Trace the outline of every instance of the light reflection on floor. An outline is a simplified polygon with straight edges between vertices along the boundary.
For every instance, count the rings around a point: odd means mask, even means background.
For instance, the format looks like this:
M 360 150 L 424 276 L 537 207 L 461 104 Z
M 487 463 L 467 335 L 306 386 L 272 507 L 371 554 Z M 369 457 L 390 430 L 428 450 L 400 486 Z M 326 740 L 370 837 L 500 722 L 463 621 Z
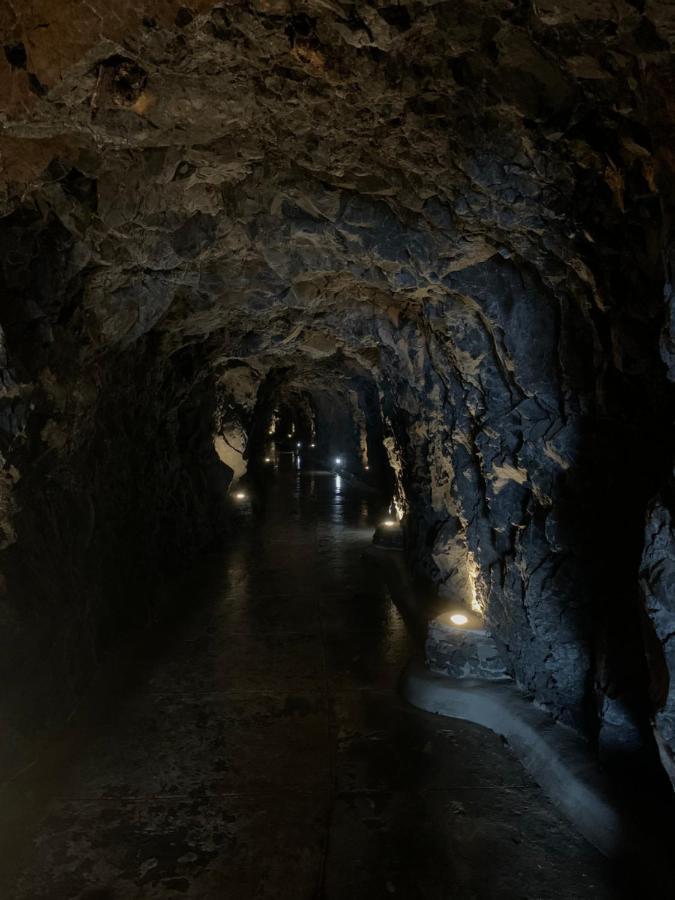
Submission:
M 445 900 L 450 897 L 561 900 L 607 897 L 602 862 L 560 819 L 495 736 L 471 725 L 429 716 L 407 707 L 396 695 L 398 676 L 415 648 L 379 574 L 364 562 L 363 551 L 382 512 L 382 501 L 340 474 L 286 467 L 255 489 L 223 556 L 195 566 L 175 584 L 176 596 L 185 603 L 185 615 L 175 626 L 128 649 L 131 688 L 126 695 L 101 698 L 104 716 L 76 728 L 71 767 L 52 786 L 53 799 L 26 859 L 21 879 L 3 894 L 19 900 L 62 900 L 88 897 L 159 900 L 167 897 L 302 900 L 370 900 L 393 896 L 413 900 Z

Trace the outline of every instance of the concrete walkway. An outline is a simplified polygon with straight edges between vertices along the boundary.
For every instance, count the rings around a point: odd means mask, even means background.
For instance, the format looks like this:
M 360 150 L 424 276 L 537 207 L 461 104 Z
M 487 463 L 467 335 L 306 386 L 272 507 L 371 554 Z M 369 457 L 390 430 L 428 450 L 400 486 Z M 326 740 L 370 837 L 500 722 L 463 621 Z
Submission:
M 564 821 L 497 736 L 477 726 L 409 708 L 396 692 L 397 678 L 415 649 L 376 572 L 361 559 L 377 518 L 374 498 L 328 473 L 278 473 L 223 558 L 201 565 L 174 587 L 185 611 L 124 651 L 116 676 L 125 689 L 102 692 L 92 711 L 66 735 L 59 765 L 37 767 L 12 789 L 36 808 L 50 801 L 33 823 L 14 830 L 5 805 L 2 869 L 5 881 L 0 896 L 26 900 L 81 898 L 282 898 L 474 900 L 613 898 L 619 896 L 605 860 Z

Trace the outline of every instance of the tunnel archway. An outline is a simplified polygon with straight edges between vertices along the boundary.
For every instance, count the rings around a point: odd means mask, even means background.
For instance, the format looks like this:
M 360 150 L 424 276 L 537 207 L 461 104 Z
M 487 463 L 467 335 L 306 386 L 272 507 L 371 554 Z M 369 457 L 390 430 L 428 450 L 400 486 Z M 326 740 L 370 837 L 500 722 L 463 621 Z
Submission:
M 483 619 L 511 676 L 529 698 L 591 741 L 604 761 L 646 759 L 675 779 L 672 435 L 673 324 L 672 253 L 673 22 L 661 3 L 599 3 L 564 10 L 549 2 L 327 6 L 311 2 L 123 4 L 115 13 L 96 0 L 61 17 L 37 3 L 5 17 L 0 79 L 6 96 L 0 140 L 0 241 L 3 298 L 0 310 L 0 603 L 7 771 L 21 771 L 36 742 L 71 715 L 101 660 L 123 633 L 147 618 L 146 587 L 159 572 L 228 538 L 228 491 L 261 468 L 277 428 L 324 461 L 344 456 L 359 477 L 383 486 L 403 518 L 408 561 L 448 601 L 459 600 Z

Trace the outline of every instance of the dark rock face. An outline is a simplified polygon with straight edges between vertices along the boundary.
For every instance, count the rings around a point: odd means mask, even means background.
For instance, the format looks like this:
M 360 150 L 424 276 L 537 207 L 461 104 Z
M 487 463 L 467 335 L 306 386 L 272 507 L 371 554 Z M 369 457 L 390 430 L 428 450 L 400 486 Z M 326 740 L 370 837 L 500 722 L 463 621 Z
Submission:
M 675 691 L 671 682 L 671 674 L 675 669 L 675 649 L 672 638 L 675 632 L 675 531 L 670 511 L 664 503 L 659 500 L 652 505 L 647 523 L 645 546 L 641 571 L 641 580 L 646 612 L 649 620 L 645 625 L 645 638 L 651 675 L 652 698 L 654 707 L 657 711 L 655 717 L 655 731 L 657 743 L 663 764 L 671 779 L 675 782 Z
M 215 455 L 210 425 L 213 391 L 207 380 L 194 388 L 199 375 L 189 347 L 167 362 L 149 337 L 129 351 L 119 352 L 89 372 L 92 381 L 58 382 L 44 378 L 27 390 L 26 404 L 34 409 L 23 432 L 4 433 L 3 455 L 12 450 L 16 468 L 11 526 L 3 556 L 3 669 L 5 710 L 24 735 L 63 719 L 86 683 L 96 661 L 119 629 L 147 623 L 153 614 L 149 602 L 161 573 L 171 568 L 173 560 L 212 543 L 217 535 L 228 478 Z M 76 408 L 86 393 L 86 408 Z
M 425 648 L 426 662 L 431 671 L 458 679 L 479 679 L 483 681 L 507 681 L 508 677 L 503 661 L 498 652 L 494 641 L 483 628 L 467 628 L 454 626 L 447 613 L 430 622 Z
M 3 298 L 0 313 L 0 531 L 4 560 L 2 648 L 44 633 L 57 671 L 97 653 L 64 648 L 70 634 L 82 647 L 124 613 L 126 586 L 188 540 L 198 546 L 210 538 L 227 482 L 260 454 L 269 418 L 279 403 L 293 403 L 326 427 L 317 431 L 321 454 L 337 453 L 331 426 L 350 456 L 380 466 L 379 447 L 386 446 L 413 560 L 446 594 L 482 611 L 508 670 L 529 693 L 564 721 L 611 743 L 616 732 L 646 740 L 653 717 L 664 754 L 674 750 L 669 692 L 668 571 L 674 548 L 663 535 L 671 511 L 665 488 L 673 456 L 667 365 L 674 357 L 669 284 L 675 20 L 667 4 L 474 2 L 400 6 L 255 3 L 92 2 L 63 14 L 56 3 L 2 15 L 0 189 Z M 638 578 L 647 508 L 650 512 L 640 594 Z M 649 692 L 658 648 L 661 690 Z

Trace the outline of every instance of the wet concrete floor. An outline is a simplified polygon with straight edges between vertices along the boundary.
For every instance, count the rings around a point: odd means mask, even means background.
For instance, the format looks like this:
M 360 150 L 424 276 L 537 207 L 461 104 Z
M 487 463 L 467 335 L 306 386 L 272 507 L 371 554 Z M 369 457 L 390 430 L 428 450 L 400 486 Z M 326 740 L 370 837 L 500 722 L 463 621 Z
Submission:
M 153 640 L 132 643 L 121 653 L 124 691 L 102 697 L 97 714 L 73 726 L 67 758 L 41 787 L 50 802 L 12 858 L 16 871 L 2 895 L 24 900 L 75 898 L 261 898 L 353 900 L 392 898 L 435 900 L 615 897 L 606 863 L 556 812 L 498 737 L 474 725 L 429 715 L 406 706 L 396 694 L 397 677 L 414 648 L 378 574 L 362 560 L 381 506 L 372 496 L 330 473 L 288 472 L 275 474 L 257 508 L 245 515 L 223 558 L 198 565 L 175 585 L 185 610 Z

